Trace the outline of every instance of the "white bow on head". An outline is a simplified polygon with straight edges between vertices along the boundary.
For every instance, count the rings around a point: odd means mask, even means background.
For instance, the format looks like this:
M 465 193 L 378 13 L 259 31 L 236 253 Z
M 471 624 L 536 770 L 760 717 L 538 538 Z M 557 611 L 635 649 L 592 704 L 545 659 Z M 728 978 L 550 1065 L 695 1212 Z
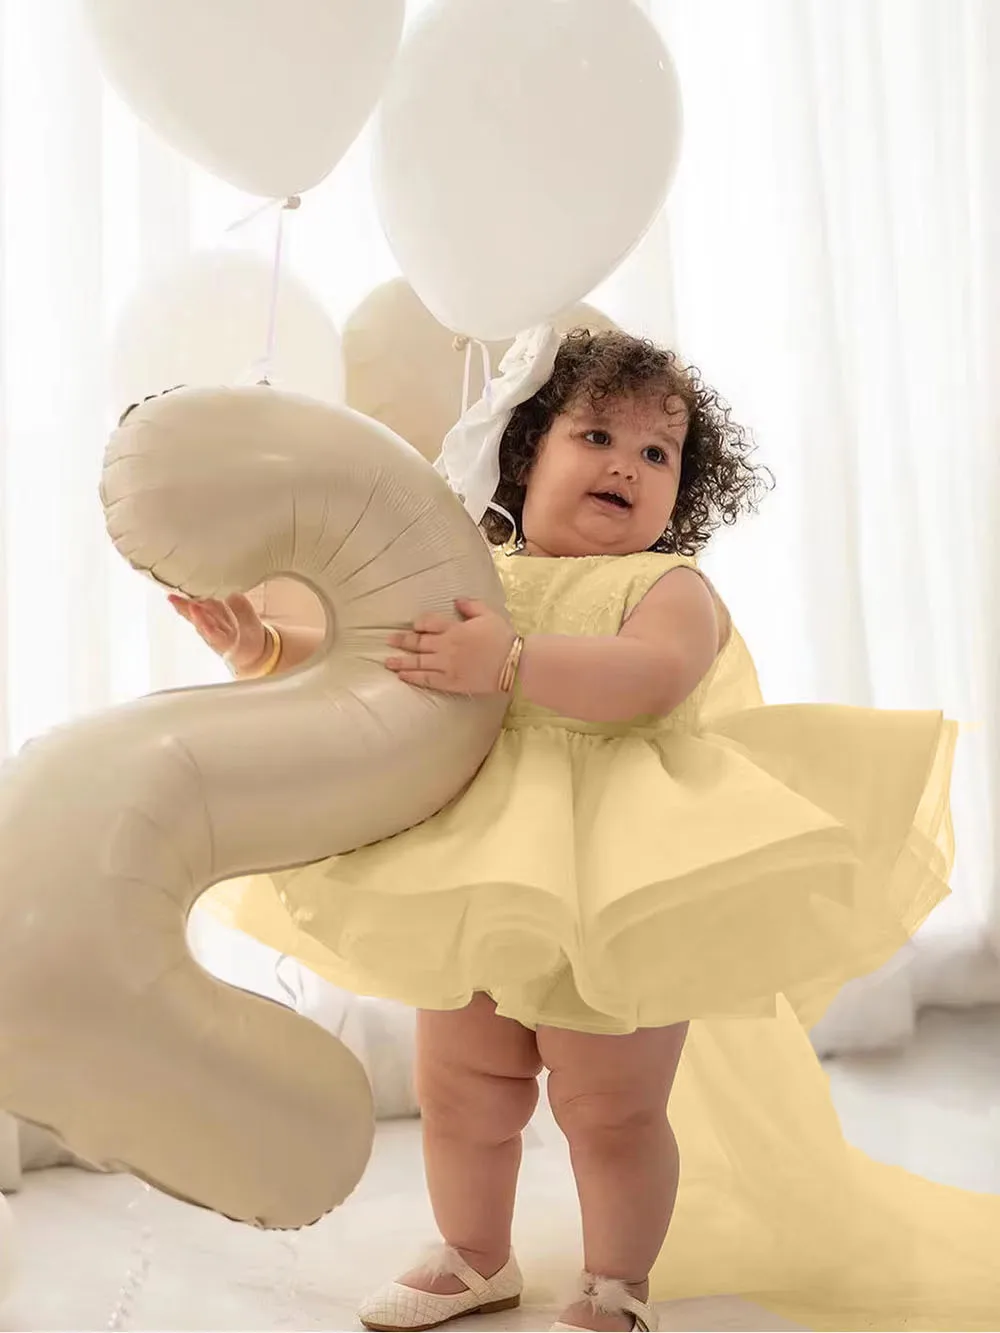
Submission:
M 445 437 L 435 468 L 459 497 L 472 518 L 478 525 L 488 508 L 507 514 L 492 503 L 500 478 L 499 454 L 501 439 L 515 409 L 534 395 L 552 375 L 561 338 L 553 327 L 543 325 L 520 334 L 501 361 L 498 376 L 487 383 L 481 398 L 466 411 Z

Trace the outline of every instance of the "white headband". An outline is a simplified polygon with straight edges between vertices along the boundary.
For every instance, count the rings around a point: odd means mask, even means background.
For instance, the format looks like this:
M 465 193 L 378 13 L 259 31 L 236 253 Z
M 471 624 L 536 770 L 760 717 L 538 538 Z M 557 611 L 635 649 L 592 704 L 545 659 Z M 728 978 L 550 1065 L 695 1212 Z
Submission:
M 510 515 L 492 503 L 500 478 L 499 453 L 501 439 L 515 409 L 534 395 L 552 375 L 561 338 L 553 327 L 543 325 L 520 334 L 501 361 L 498 376 L 486 383 L 482 397 L 466 411 L 445 437 L 435 468 L 459 497 L 473 520 L 478 524 L 488 509 L 495 508 L 509 519 Z

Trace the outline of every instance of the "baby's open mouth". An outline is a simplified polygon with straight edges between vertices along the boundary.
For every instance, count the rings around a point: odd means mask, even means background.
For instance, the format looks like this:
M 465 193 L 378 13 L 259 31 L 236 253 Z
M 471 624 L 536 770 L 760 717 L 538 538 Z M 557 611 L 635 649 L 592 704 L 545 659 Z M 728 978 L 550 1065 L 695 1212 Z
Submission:
M 619 493 L 612 491 L 604 491 L 591 493 L 592 498 L 617 508 L 625 510 L 631 509 L 631 502 Z

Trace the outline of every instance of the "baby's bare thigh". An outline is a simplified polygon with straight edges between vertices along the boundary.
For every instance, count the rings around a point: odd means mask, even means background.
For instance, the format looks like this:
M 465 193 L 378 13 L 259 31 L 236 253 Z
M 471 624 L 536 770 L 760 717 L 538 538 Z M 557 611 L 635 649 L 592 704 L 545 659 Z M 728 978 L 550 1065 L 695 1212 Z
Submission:
M 549 1070 L 549 1098 L 554 1107 L 583 1101 L 615 1107 L 618 1114 L 661 1113 L 669 1099 L 690 1025 L 685 1022 L 667 1028 L 643 1029 L 628 1035 L 614 1036 L 597 1035 L 543 1027 L 537 1032 L 537 1045 L 545 1068 Z
M 417 1075 L 432 1068 L 452 1067 L 471 1073 L 502 1079 L 538 1078 L 542 1067 L 535 1033 L 512 1020 L 497 1015 L 494 1002 L 485 994 L 477 993 L 464 1009 L 452 1011 L 420 1011 L 417 1016 Z

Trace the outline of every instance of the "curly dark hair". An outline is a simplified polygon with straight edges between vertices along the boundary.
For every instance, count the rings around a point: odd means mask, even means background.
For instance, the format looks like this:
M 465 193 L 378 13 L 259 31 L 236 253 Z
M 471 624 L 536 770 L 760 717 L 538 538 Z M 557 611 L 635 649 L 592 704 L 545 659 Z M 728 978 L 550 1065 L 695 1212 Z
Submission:
M 664 401 L 677 395 L 690 413 L 676 504 L 665 532 L 651 550 L 694 556 L 720 525 L 732 525 L 743 512 L 753 512 L 766 490 L 773 489 L 774 474 L 748 463 L 747 457 L 755 448 L 746 431 L 731 420 L 729 406 L 704 382 L 695 368 L 682 365 L 674 353 L 619 331 L 593 333 L 580 328 L 566 335 L 558 351 L 551 379 L 530 399 L 516 408 L 500 442 L 500 474 L 502 475 L 493 499 L 514 517 L 520 534 L 527 479 L 540 444 L 557 417 L 582 399 L 595 406 L 604 401 L 661 393 Z M 492 545 L 502 545 L 511 535 L 508 520 L 489 509 L 481 527 Z M 773 486 L 765 486 L 759 473 L 768 472 Z

